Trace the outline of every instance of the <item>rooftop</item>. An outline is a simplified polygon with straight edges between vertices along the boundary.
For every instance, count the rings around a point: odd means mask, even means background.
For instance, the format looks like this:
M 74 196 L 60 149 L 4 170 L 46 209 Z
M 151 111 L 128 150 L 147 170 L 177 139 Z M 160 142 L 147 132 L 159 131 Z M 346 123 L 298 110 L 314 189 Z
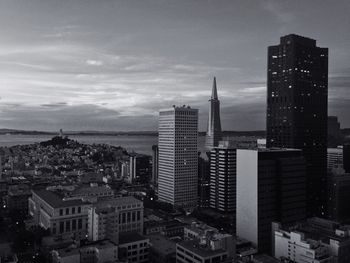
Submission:
M 139 241 L 146 240 L 149 238 L 147 237 L 145 237 L 135 232 L 132 232 L 128 233 L 121 233 L 119 237 L 119 244 L 124 244 L 131 243 Z
M 211 257 L 216 255 L 220 255 L 226 253 L 226 251 L 222 249 L 213 250 L 206 246 L 200 246 L 198 242 L 191 240 L 187 241 L 183 241 L 177 244 L 177 245 L 186 249 L 193 252 L 195 254 L 200 256 L 204 258 Z
M 54 208 L 67 207 L 72 206 L 83 205 L 84 203 L 80 200 L 68 200 L 64 201 L 63 198 L 63 196 L 61 196 L 57 193 L 51 191 L 45 190 L 32 190 L 32 193 L 37 195 L 38 196 L 52 207 Z
M 158 234 L 154 234 L 146 236 L 150 239 L 150 243 L 153 248 L 161 253 L 166 255 L 169 254 L 176 253 L 176 242 L 169 239 L 162 235 Z

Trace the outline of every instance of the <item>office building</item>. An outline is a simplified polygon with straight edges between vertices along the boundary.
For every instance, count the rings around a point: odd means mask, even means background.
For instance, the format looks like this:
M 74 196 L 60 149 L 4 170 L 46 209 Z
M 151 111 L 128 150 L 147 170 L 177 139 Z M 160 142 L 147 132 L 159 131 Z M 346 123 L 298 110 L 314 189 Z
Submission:
M 210 104 L 209 114 L 208 121 L 208 126 L 206 135 L 205 146 L 208 151 L 210 151 L 213 147 L 217 146 L 222 137 L 221 130 L 220 109 L 220 102 L 218 98 L 216 80 L 214 76 L 211 99 L 209 100 Z
M 7 198 L 7 207 L 10 212 L 14 215 L 18 216 L 25 217 L 28 215 L 28 202 L 29 198 L 31 195 L 31 191 L 28 185 L 11 185 L 8 187 Z
M 146 236 L 148 237 L 150 241 L 149 262 L 156 263 L 175 263 L 176 261 L 176 244 L 175 240 L 172 240 L 167 237 L 160 234 L 154 234 Z
M 343 167 L 346 173 L 350 173 L 350 143 L 345 143 L 343 146 Z
M 198 152 L 197 148 L 198 132 L 198 110 L 187 106 L 177 107 L 175 106 L 167 110 L 160 111 L 159 120 L 159 162 L 158 185 L 158 197 L 160 201 L 169 203 L 176 207 L 181 207 L 187 209 L 191 209 L 197 206 L 198 189 Z
M 336 167 L 341 166 L 343 166 L 343 147 L 341 146 L 336 147 L 338 148 L 327 148 L 327 170 L 329 171 Z
M 133 197 L 130 196 L 126 197 L 117 197 L 112 199 L 101 201 L 92 205 L 88 210 L 88 239 L 94 241 L 104 239 L 110 239 L 117 243 L 118 243 L 120 234 L 134 232 L 141 234 L 143 233 L 143 202 Z
M 335 263 L 346 263 L 350 262 L 350 229 L 348 225 L 344 225 L 334 221 L 314 217 L 290 227 L 287 227 L 282 224 L 277 223 L 273 223 L 274 250 L 274 255 L 279 258 L 284 257 L 293 261 L 294 262 L 307 262 L 314 263 L 318 262 Z
M 327 138 L 327 122 L 328 76 L 328 49 L 316 47 L 316 40 L 292 34 L 282 37 L 279 45 L 268 47 L 267 105 L 267 147 L 276 147 L 302 149 L 307 163 L 307 207 L 308 215 L 325 215 L 326 192 Z
M 345 223 L 350 224 L 350 211 L 349 207 L 350 199 L 350 173 L 345 173 L 345 170 L 341 167 L 333 168 L 329 174 L 328 179 L 328 217 L 331 219 L 341 223 Z
M 130 174 L 131 180 L 130 178 L 131 183 L 142 184 L 148 184 L 151 176 L 151 167 L 150 158 L 148 155 L 138 154 L 133 153 L 131 154 L 130 155 Z
M 276 221 L 283 222 L 283 224 L 289 225 L 304 219 L 306 214 L 305 207 L 306 186 L 305 163 L 301 150 L 289 149 L 279 149 L 237 149 L 237 187 L 236 230 L 238 236 L 250 242 L 258 248 L 259 252 L 271 253 L 271 222 Z
M 75 238 L 80 239 L 85 238 L 87 233 L 87 219 L 88 221 L 87 210 L 91 204 L 86 203 L 79 199 L 71 200 L 66 200 L 57 193 L 46 190 L 32 190 L 32 195 L 29 199 L 29 214 L 34 218 L 34 224 L 50 230 L 51 235 L 55 236 L 62 235 L 73 235 Z
M 106 239 L 112 240 L 118 244 L 119 240 L 119 215 L 118 210 L 114 207 L 101 207 L 103 208 L 90 207 L 88 211 L 88 239 L 94 241 Z
M 210 155 L 210 207 L 224 213 L 235 213 L 236 209 L 236 144 L 233 144 L 228 141 L 221 141 L 219 145 L 211 150 Z
M 158 178 L 159 160 L 159 154 L 158 145 L 153 145 L 152 148 L 152 175 L 151 184 L 152 182 L 153 186 L 157 186 L 158 182 Z
M 149 238 L 143 236 L 137 233 L 125 233 L 120 235 L 119 242 L 119 258 L 125 262 L 145 263 L 149 262 Z
M 301 232 L 284 230 L 278 227 L 274 232 L 274 256 L 278 259 L 287 259 L 297 263 L 334 263 L 333 258 L 326 244 L 324 244 L 319 240 L 310 239 L 306 239 L 305 234 Z
M 338 120 L 337 116 L 328 116 L 328 146 L 331 147 L 337 146 L 341 141 L 343 136 L 340 128 L 340 123 Z
M 51 252 L 51 262 L 56 263 L 89 263 L 93 262 L 95 263 L 99 263 L 118 262 L 118 249 L 117 245 L 109 240 L 102 240 L 95 242 L 90 242 L 83 245 L 79 245 L 56 249 Z
M 204 158 L 199 155 L 198 160 L 198 206 L 202 208 L 206 208 L 209 207 L 210 203 L 210 161 Z
M 187 262 L 191 263 L 204 262 L 233 262 L 235 255 L 235 241 L 232 235 L 223 233 L 221 233 L 216 229 L 205 225 L 193 223 L 191 226 L 185 227 L 184 232 L 184 240 L 176 244 L 176 262 Z

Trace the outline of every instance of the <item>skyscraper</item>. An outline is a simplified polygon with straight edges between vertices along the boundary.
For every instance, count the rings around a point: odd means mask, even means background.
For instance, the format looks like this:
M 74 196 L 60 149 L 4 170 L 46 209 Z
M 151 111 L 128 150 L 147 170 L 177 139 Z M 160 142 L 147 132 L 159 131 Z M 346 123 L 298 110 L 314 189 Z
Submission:
M 198 158 L 198 203 L 199 207 L 204 208 L 209 207 L 210 197 L 210 165 L 209 160 L 208 160 L 204 158 L 199 155 Z
M 158 184 L 158 196 L 160 201 L 168 202 L 176 207 L 189 208 L 194 208 L 197 204 L 198 170 L 198 152 L 197 148 L 198 130 L 198 110 L 185 106 L 179 107 L 173 106 L 173 108 L 160 111 L 159 118 L 159 161 Z
M 232 213 L 236 211 L 236 144 L 231 146 L 229 141 L 221 141 L 219 146 L 212 149 L 210 153 L 210 207 L 224 213 Z
M 302 149 L 307 163 L 307 202 L 309 215 L 324 215 L 326 199 L 327 135 L 327 108 L 328 86 L 328 49 L 317 47 L 316 40 L 292 34 L 282 37 L 279 45 L 268 47 L 267 105 L 267 147 L 284 147 Z
M 271 223 L 275 221 L 287 225 L 292 225 L 306 218 L 305 206 L 306 192 L 305 160 L 301 150 L 289 149 L 275 149 L 237 149 L 236 153 L 237 157 L 237 178 L 236 187 L 237 191 L 236 226 L 237 235 L 251 242 L 258 248 L 259 252 L 263 252 L 267 253 L 271 252 Z
M 158 162 L 159 164 L 158 157 L 159 153 L 158 149 L 158 145 L 153 145 L 152 148 L 152 176 L 151 183 L 152 183 L 154 187 L 156 187 L 158 183 Z
M 212 94 L 210 100 L 210 105 L 208 123 L 208 127 L 207 129 L 205 145 L 208 150 L 210 150 L 214 147 L 219 145 L 218 144 L 221 139 L 221 131 L 220 110 L 220 102 L 218 98 L 216 82 L 216 78 L 214 77 L 212 90 Z

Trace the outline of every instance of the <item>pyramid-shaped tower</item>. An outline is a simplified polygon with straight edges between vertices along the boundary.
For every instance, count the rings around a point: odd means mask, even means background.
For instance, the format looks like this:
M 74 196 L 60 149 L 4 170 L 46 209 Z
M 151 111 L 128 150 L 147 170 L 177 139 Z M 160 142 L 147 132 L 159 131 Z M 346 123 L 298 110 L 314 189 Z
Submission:
M 214 147 L 218 146 L 218 144 L 222 137 L 221 130 L 220 109 L 220 102 L 218 98 L 216 80 L 216 78 L 214 77 L 212 90 L 212 94 L 210 100 L 209 99 L 210 105 L 208 122 L 208 126 L 206 136 L 206 140 L 205 145 L 207 150 L 210 150 Z

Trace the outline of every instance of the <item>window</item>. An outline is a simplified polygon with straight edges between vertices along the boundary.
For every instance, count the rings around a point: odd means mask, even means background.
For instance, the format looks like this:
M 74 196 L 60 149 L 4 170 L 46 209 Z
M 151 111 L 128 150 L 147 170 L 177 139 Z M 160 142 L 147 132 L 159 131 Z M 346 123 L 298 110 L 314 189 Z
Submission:
M 67 232 L 71 231 L 70 222 L 71 221 L 66 221 L 66 230 Z
M 66 215 L 69 215 L 69 208 L 66 208 Z
M 126 221 L 126 215 L 124 212 L 122 215 L 122 223 L 124 224 Z
M 72 214 L 75 214 L 75 207 L 73 207 L 72 210 Z
M 60 216 L 64 215 L 63 214 L 63 209 L 60 209 L 59 212 Z
M 127 222 L 130 222 L 131 220 L 131 214 L 129 211 L 127 214 Z
M 64 222 L 60 222 L 60 233 L 63 233 L 64 231 Z
M 81 207 L 78 207 L 78 213 L 81 213 Z
M 78 219 L 78 229 L 82 229 L 82 219 Z
M 140 221 L 140 211 L 137 211 L 137 221 Z
M 73 218 L 72 223 L 72 230 L 76 230 L 76 223 L 77 223 L 75 218 L 74 220 Z

